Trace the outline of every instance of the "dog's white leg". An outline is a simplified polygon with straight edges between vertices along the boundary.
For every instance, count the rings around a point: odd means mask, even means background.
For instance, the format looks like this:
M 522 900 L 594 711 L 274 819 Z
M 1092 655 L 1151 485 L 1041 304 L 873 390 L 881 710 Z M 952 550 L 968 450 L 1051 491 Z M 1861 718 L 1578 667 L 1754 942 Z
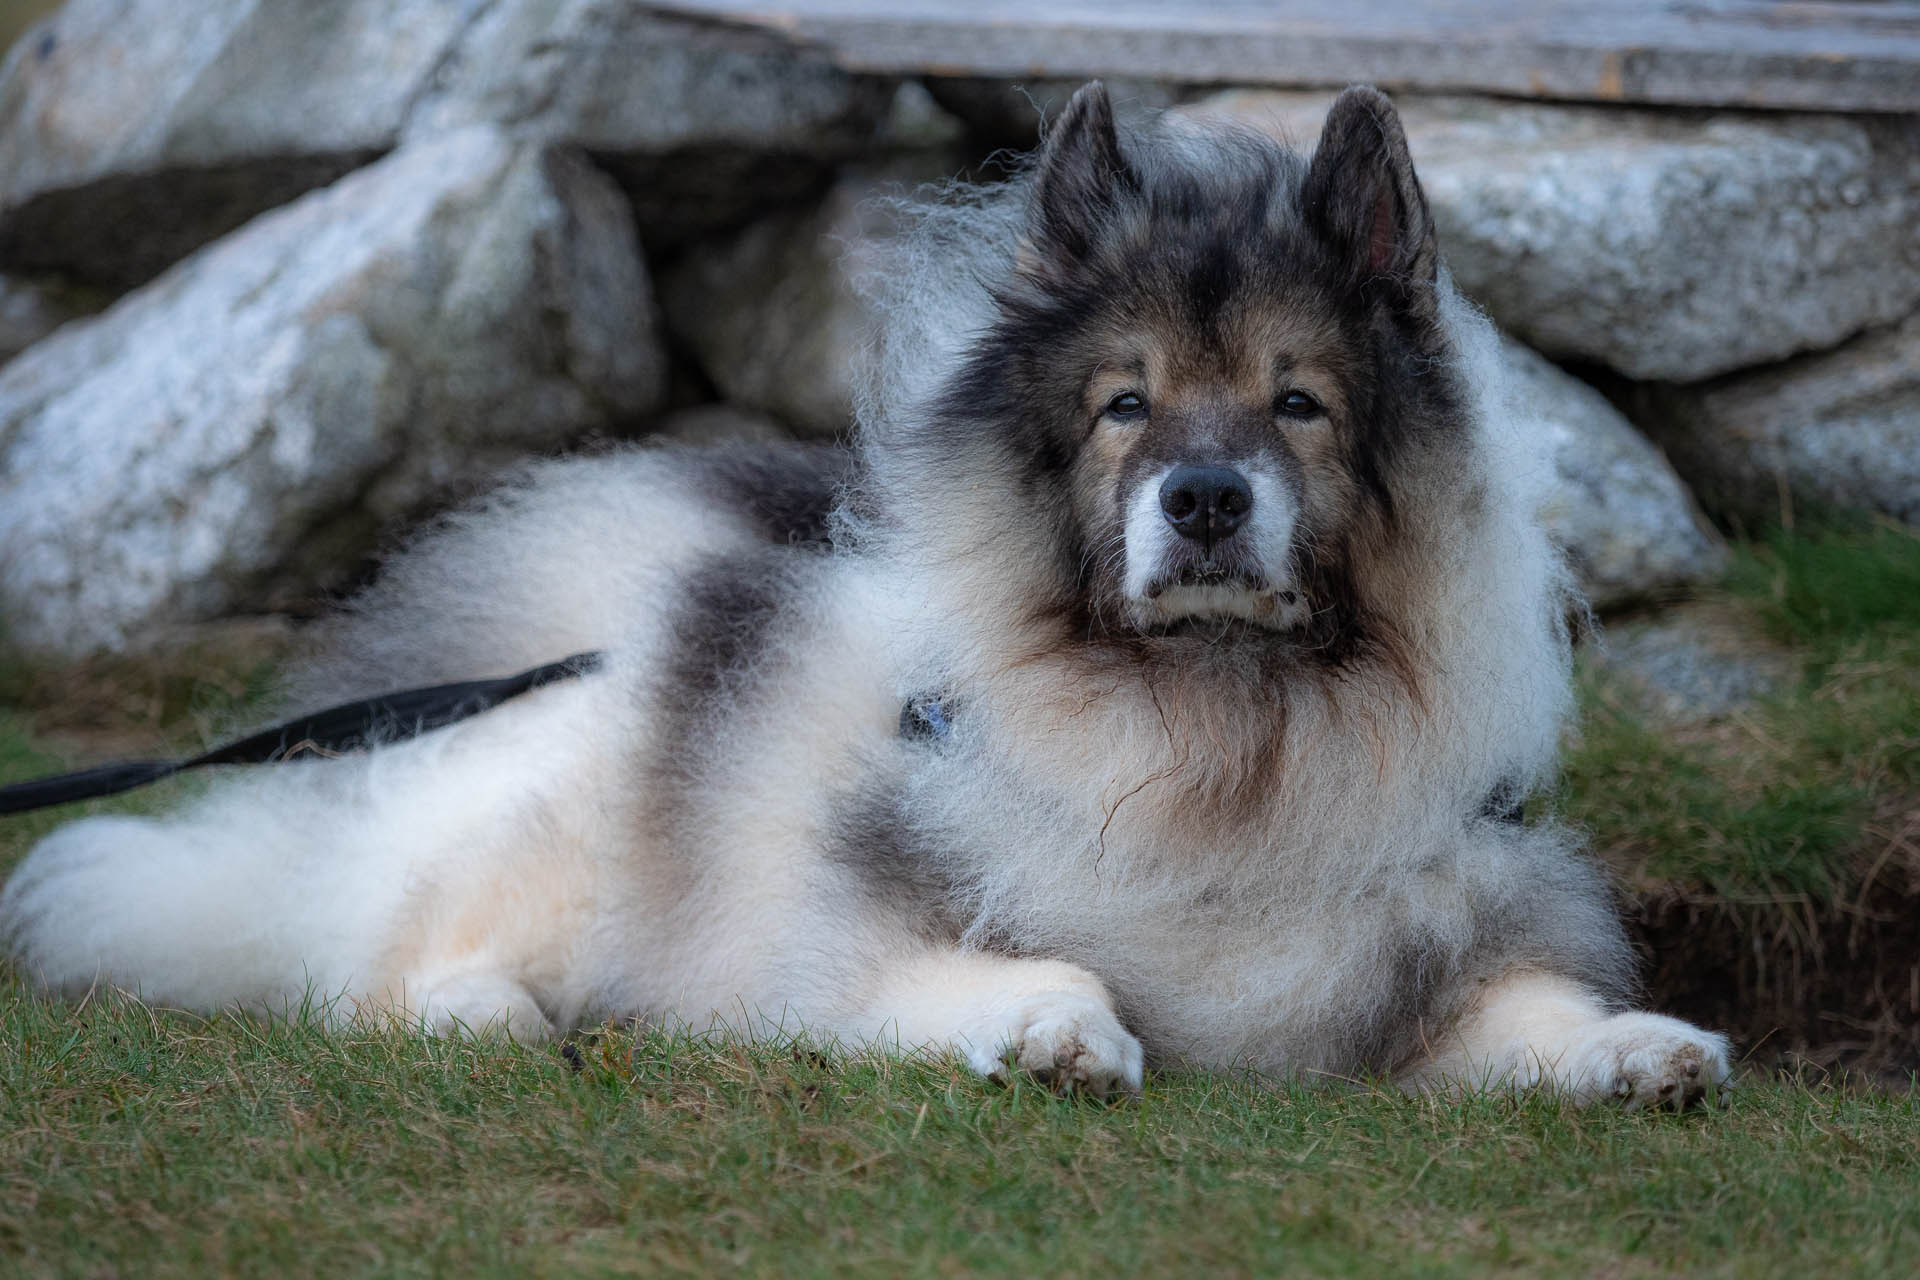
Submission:
M 1004 1077 L 1008 1057 L 1022 1070 L 1059 1087 L 1077 1088 L 1101 1095 L 1119 1091 L 1137 1092 L 1142 1085 L 1143 1055 L 1140 1042 L 1121 1025 L 1104 985 L 1090 973 L 1066 962 L 1008 958 L 980 952 L 929 952 L 897 966 L 885 975 L 863 1019 L 865 1034 L 909 1048 L 930 1047 L 956 1050 L 983 1076 Z
M 1431 1046 L 1426 1060 L 1401 1076 L 1409 1088 L 1440 1090 L 1542 1086 L 1562 1092 L 1581 1105 L 1610 1098 L 1627 1107 L 1686 1106 L 1727 1081 L 1731 1069 L 1726 1038 L 1664 1015 L 1642 1012 L 1608 1014 L 1588 992 L 1568 979 L 1527 971 L 1487 983 L 1443 1039 Z
M 410 990 L 406 1004 L 412 1018 L 434 1035 L 506 1035 L 522 1043 L 536 1043 L 550 1039 L 554 1029 L 527 988 L 504 974 L 477 971 L 448 975 L 423 982 L 417 999 Z

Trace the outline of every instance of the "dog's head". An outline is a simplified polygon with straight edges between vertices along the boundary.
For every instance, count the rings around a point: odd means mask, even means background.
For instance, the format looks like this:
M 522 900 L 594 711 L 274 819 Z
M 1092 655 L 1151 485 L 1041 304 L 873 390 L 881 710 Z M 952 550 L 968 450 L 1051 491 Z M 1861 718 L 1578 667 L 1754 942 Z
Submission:
M 1394 522 L 1394 470 L 1410 443 L 1460 417 L 1460 397 L 1444 369 L 1435 232 L 1393 107 L 1378 91 L 1351 88 L 1337 99 L 1310 161 L 1260 136 L 1170 120 L 1149 140 L 1123 148 L 1102 86 L 1084 87 L 1053 126 L 1032 171 L 1025 234 L 1016 268 L 997 290 L 998 319 L 945 390 L 938 411 L 950 431 L 991 446 L 995 474 L 1018 478 L 1024 528 L 1056 530 L 1065 590 L 1102 634 L 1275 636 L 1339 627 L 1354 560 Z

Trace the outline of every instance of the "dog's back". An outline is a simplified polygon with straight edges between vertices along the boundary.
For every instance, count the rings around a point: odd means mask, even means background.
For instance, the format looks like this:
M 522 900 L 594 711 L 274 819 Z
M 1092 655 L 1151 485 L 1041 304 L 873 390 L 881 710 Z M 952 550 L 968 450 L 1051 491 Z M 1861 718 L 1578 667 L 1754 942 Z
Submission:
M 316 628 L 308 656 L 293 673 L 283 699 L 304 709 L 397 689 L 505 675 L 574 654 L 632 642 L 634 627 L 668 608 L 703 562 L 771 546 L 818 553 L 829 546 L 829 514 L 854 465 L 853 453 L 834 444 L 719 445 L 703 449 L 634 447 L 526 465 L 477 501 L 442 516 L 387 562 L 379 578 L 337 615 Z

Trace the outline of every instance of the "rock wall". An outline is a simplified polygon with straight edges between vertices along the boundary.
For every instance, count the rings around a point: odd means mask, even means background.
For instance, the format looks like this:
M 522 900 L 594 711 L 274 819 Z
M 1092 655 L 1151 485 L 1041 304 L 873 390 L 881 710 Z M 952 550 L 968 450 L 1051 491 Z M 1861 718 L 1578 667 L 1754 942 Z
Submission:
M 34 649 L 121 648 L 156 623 L 202 618 L 269 601 L 277 578 L 313 581 L 393 518 L 465 473 L 659 407 L 666 375 L 637 237 L 615 184 L 577 158 L 478 125 L 406 147 L 209 245 L 93 319 L 65 325 L 0 370 L 0 577 L 9 641 Z
M 600 438 L 755 439 L 839 434 L 850 416 L 848 371 L 869 323 L 851 287 L 875 194 L 962 173 L 990 181 L 993 148 L 1027 141 L 1070 85 L 850 75 L 817 52 L 767 35 L 673 19 L 631 0 L 75 0 L 17 42 L 0 67 L 0 644 L 59 655 L 135 647 L 167 625 L 294 607 L 343 582 L 373 545 L 515 456 Z M 1750 525 L 1790 502 L 1920 520 L 1920 129 L 1908 118 L 1672 111 L 1428 96 L 1401 105 L 1456 280 L 1508 331 L 1511 390 L 1551 439 L 1559 485 L 1545 512 L 1598 606 L 1612 608 L 1680 596 L 1722 572 L 1725 548 L 1701 510 Z M 1311 142 L 1328 96 L 1141 83 L 1117 90 L 1120 107 L 1210 114 Z

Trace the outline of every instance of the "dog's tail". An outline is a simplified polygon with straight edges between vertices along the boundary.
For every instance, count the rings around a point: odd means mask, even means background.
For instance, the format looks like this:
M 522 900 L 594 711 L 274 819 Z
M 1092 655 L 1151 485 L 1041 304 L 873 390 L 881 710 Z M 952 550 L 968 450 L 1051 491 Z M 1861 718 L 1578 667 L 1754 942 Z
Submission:
M 487 955 L 509 946 L 497 924 L 547 919 L 525 908 L 527 850 L 573 850 L 585 845 L 584 826 L 602 820 L 622 764 L 623 725 L 594 715 L 609 676 L 597 673 L 548 685 L 435 734 L 336 758 L 307 759 L 240 773 L 166 817 L 90 817 L 59 828 L 31 850 L 0 892 L 0 949 L 29 981 L 54 993 L 77 997 L 98 982 L 127 986 L 153 1002 L 209 1012 L 233 1006 L 274 1014 L 296 1012 L 307 999 L 402 997 L 438 968 L 415 952 L 437 938 L 442 951 Z M 529 859 L 548 885 L 561 878 L 558 853 Z M 336 1021 L 355 1012 L 352 1003 L 327 1012 Z M 459 903 L 476 905 L 471 929 Z
M 352 938 L 370 933 L 356 918 L 369 903 L 366 894 L 316 893 L 308 883 L 329 818 L 315 806 L 299 807 L 282 795 L 276 811 L 253 814 L 260 821 L 220 823 L 177 818 L 95 817 L 65 825 L 39 843 L 10 877 L 0 895 L 0 945 L 30 982 L 71 999 L 98 984 L 125 984 L 158 1003 L 211 1011 L 228 1005 L 264 1009 L 299 1000 L 309 984 L 304 951 L 340 962 L 351 973 Z M 317 780 L 317 770 L 288 765 L 306 782 Z M 335 974 L 312 974 L 317 995 L 320 990 Z M 223 805 L 230 815 L 241 800 L 234 794 Z M 312 946 L 318 938 L 332 941 L 332 951 Z

